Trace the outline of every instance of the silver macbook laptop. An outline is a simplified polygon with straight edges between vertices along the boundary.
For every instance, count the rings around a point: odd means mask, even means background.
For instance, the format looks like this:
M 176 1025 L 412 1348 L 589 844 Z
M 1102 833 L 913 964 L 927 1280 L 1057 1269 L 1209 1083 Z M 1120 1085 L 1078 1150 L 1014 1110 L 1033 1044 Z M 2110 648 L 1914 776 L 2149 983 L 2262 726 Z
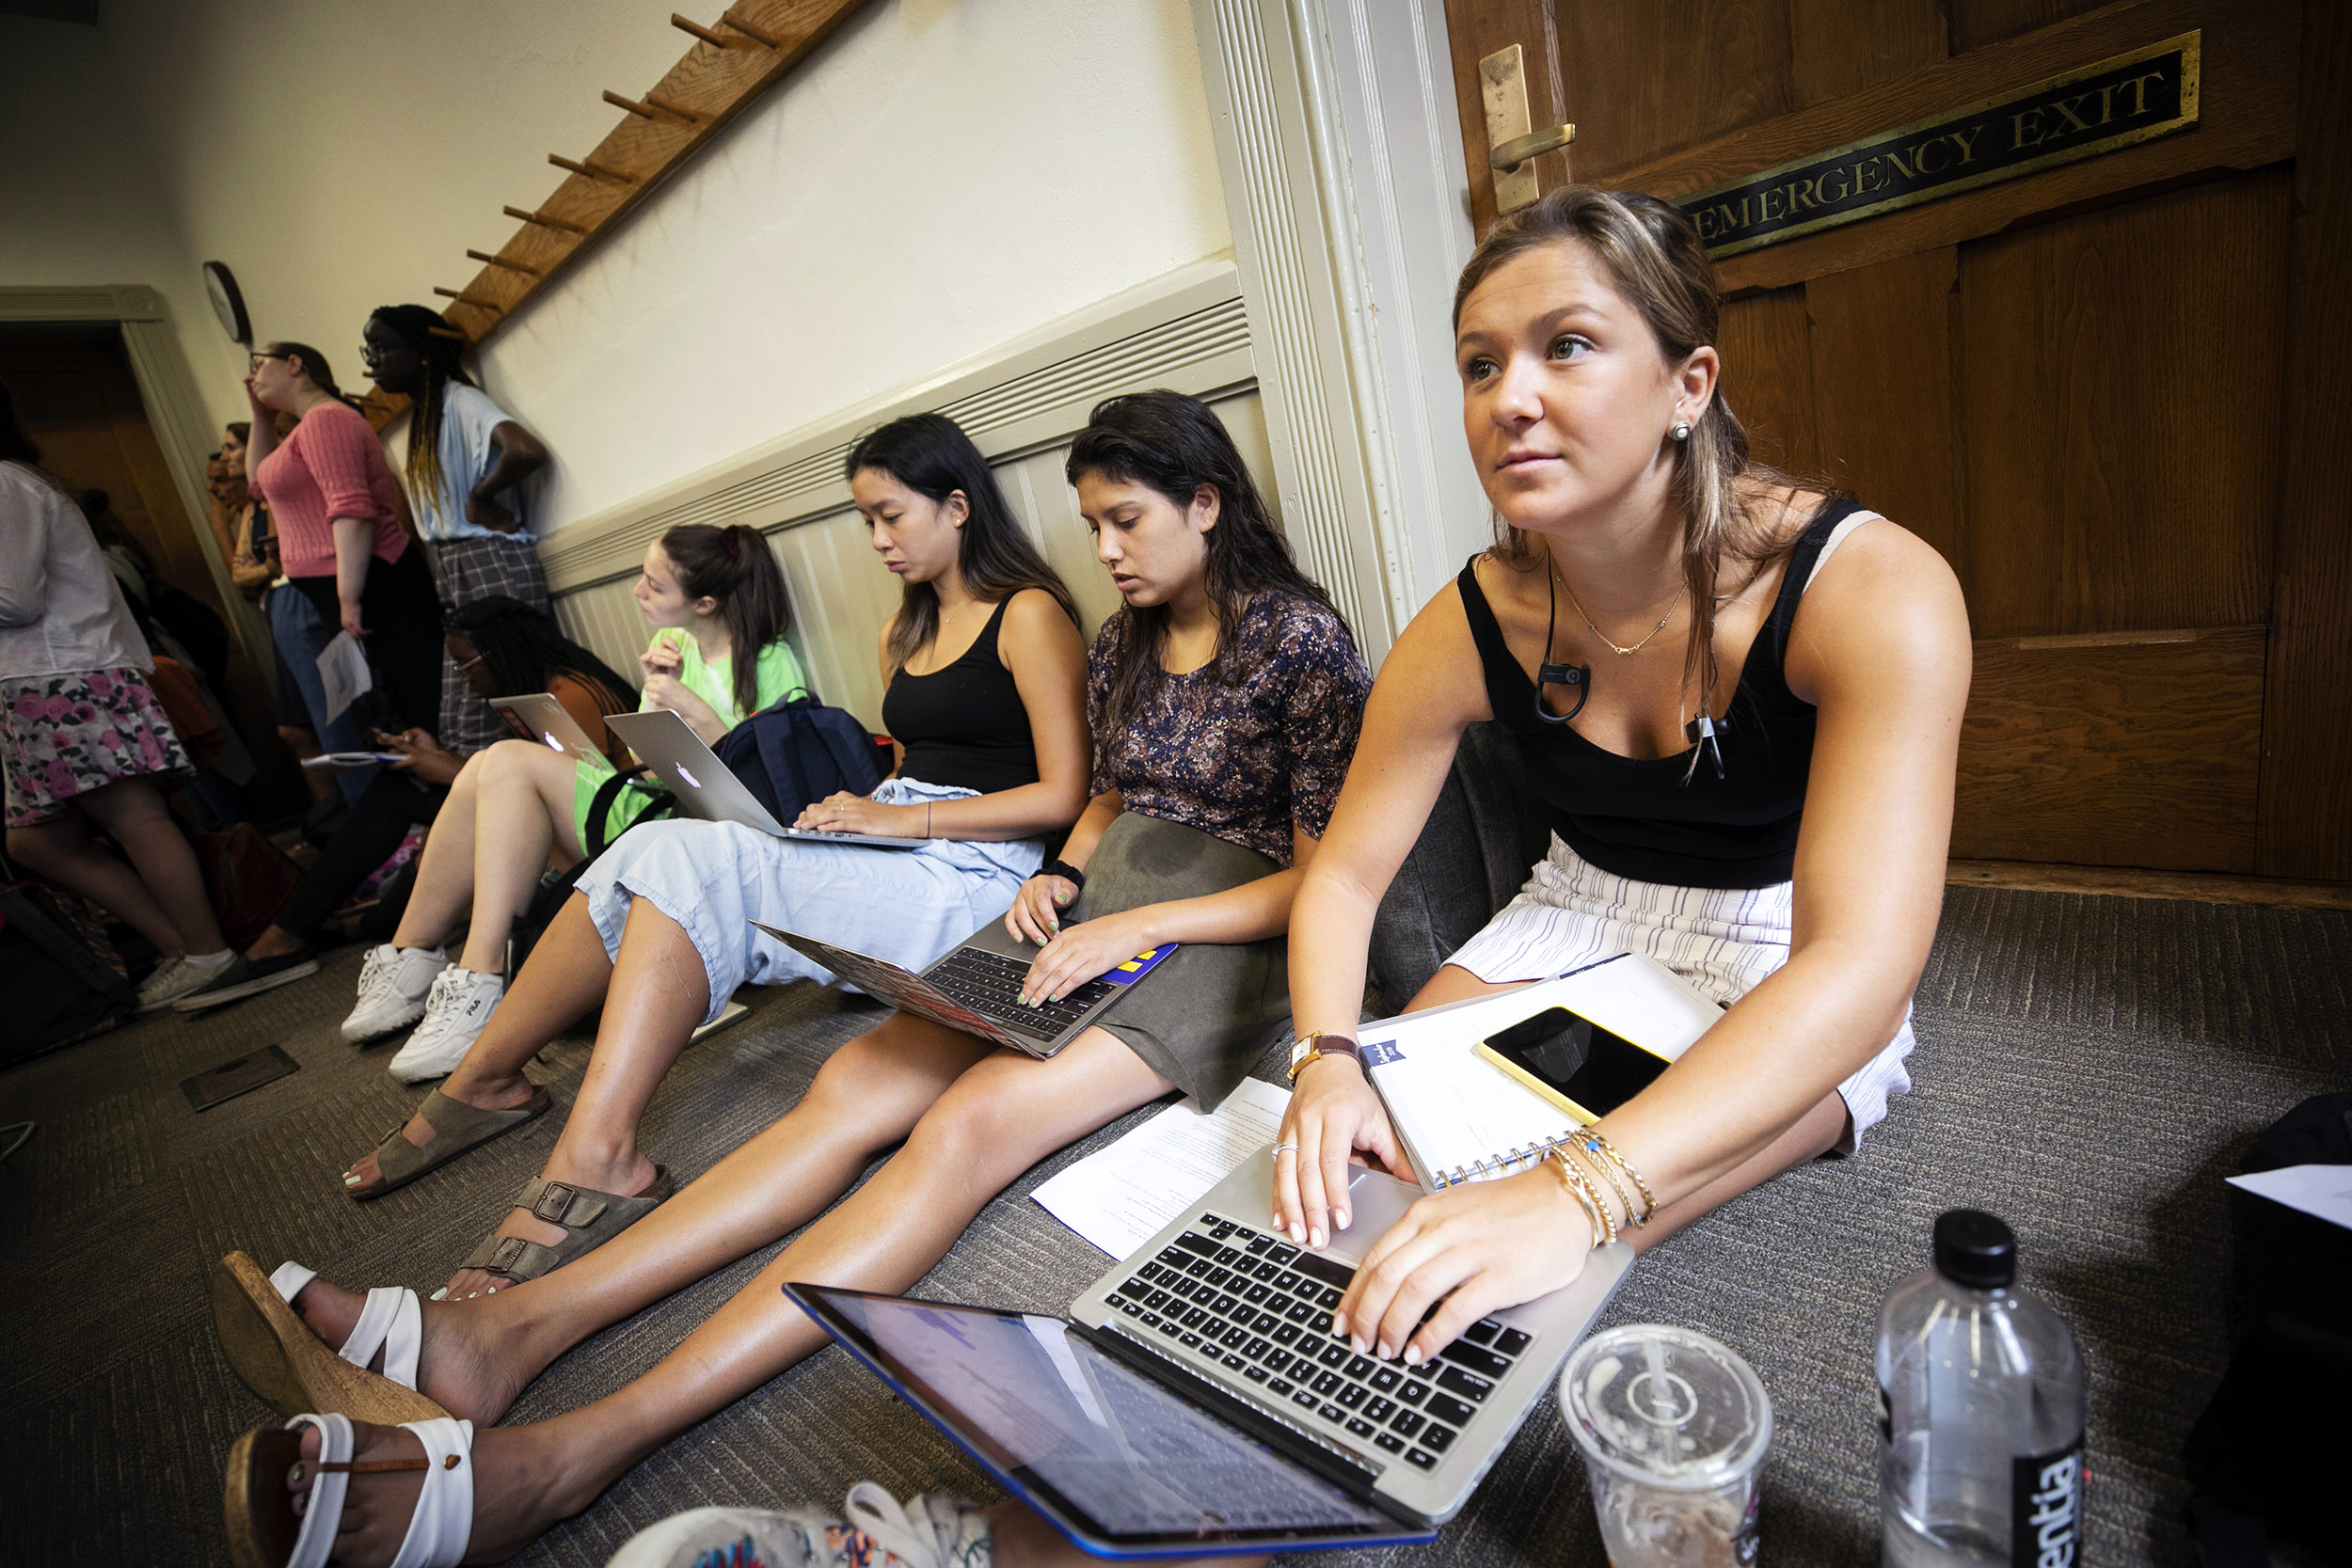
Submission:
M 901 1009 L 1042 1058 L 1054 1055 L 1177 949 L 1169 942 L 1125 960 L 1104 975 L 1076 988 L 1062 1000 L 1031 1006 L 1018 1001 L 1020 988 L 1040 948 L 1010 934 L 1001 919 L 993 921 L 919 974 L 888 960 L 755 921 L 751 924 L 861 990 Z
M 1459 1511 L 1623 1279 L 1634 1255 L 1622 1242 L 1597 1250 L 1572 1286 L 1484 1319 L 1421 1368 L 1362 1356 L 1323 1332 L 1361 1256 L 1422 1195 L 1416 1185 L 1359 1170 L 1349 1186 L 1353 1226 L 1322 1253 L 1303 1252 L 1265 1228 L 1274 1158 L 1266 1148 L 1224 1180 L 1201 1202 L 1076 1298 L 1067 1319 L 928 1303 L 801 1284 L 784 1290 L 834 1337 L 1083 1549 L 1112 1558 L 1276 1550 L 1296 1546 L 1424 1540 Z
M 821 832 L 786 826 L 776 819 L 675 711 L 659 709 L 608 718 L 607 722 L 655 776 L 676 794 L 682 810 L 699 819 L 738 823 L 778 837 L 871 847 L 898 849 L 920 848 L 931 841 L 922 838 Z
M 589 756 L 601 757 L 601 752 L 557 699 L 544 692 L 490 698 L 489 705 L 502 714 L 520 737 L 539 740 L 551 749 L 575 760 Z

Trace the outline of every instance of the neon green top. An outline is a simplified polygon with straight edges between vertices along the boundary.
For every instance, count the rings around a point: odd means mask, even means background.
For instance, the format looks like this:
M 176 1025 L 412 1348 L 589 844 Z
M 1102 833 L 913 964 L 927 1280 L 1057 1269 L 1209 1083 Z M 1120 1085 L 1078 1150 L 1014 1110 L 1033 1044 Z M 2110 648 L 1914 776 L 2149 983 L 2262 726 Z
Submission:
M 730 729 L 746 716 L 735 704 L 730 658 L 706 661 L 693 636 L 679 627 L 657 628 L 647 649 L 667 644 L 676 649 L 682 660 L 675 679 L 706 703 Z M 755 706 L 761 709 L 791 694 L 806 694 L 806 685 L 795 656 L 786 640 L 779 638 L 761 650 L 757 660 Z M 596 791 L 614 770 L 603 758 L 590 756 L 575 763 L 574 826 L 583 851 L 589 847 L 588 818 Z M 636 819 L 656 797 L 650 790 L 633 787 L 623 790 L 607 814 L 605 838 L 608 843 Z M 641 702 L 640 712 L 654 706 L 649 699 Z

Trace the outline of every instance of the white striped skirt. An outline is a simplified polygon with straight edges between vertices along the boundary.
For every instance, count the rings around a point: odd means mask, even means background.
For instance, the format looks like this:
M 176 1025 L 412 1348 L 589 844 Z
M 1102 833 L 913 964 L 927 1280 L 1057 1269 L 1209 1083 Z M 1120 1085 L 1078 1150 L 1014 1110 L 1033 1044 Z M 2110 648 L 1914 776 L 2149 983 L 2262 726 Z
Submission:
M 1554 976 L 1621 952 L 1644 953 L 1663 963 L 1709 998 L 1727 1007 L 1788 960 L 1791 933 L 1792 884 L 1786 882 L 1756 889 L 1708 889 L 1636 881 L 1611 874 L 1584 860 L 1554 834 L 1549 852 L 1520 891 L 1477 935 L 1446 960 L 1492 985 Z M 1887 1046 L 1837 1087 L 1849 1112 L 1851 1132 L 1839 1148 L 1850 1153 L 1866 1131 L 1885 1117 L 1889 1098 L 1912 1087 L 1904 1062 L 1915 1043 L 1908 1007 L 1903 1022 Z

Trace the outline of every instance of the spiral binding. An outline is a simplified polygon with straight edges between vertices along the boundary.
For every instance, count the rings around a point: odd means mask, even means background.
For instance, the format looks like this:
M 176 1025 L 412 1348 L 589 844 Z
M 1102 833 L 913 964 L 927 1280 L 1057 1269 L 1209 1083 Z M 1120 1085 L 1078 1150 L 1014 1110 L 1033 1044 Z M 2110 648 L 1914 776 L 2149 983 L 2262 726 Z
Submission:
M 1567 1130 L 1556 1135 L 1527 1146 L 1514 1146 L 1506 1151 L 1435 1175 L 1433 1179 L 1438 1190 L 1492 1176 L 1498 1178 L 1537 1166 L 1555 1150 L 1567 1145 L 1581 1130 Z

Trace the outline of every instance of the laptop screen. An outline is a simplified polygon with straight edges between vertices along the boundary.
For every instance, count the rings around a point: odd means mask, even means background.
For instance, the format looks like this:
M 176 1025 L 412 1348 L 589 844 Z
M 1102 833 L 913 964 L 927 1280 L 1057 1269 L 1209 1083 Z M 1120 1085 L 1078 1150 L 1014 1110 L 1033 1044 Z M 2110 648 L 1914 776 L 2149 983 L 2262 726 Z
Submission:
M 1427 1539 L 1233 1427 L 1094 1348 L 1059 1318 L 890 1298 L 800 1285 L 794 1294 L 818 1300 L 832 1328 L 945 1429 L 1026 1496 L 1114 1546 L 1196 1545 Z

